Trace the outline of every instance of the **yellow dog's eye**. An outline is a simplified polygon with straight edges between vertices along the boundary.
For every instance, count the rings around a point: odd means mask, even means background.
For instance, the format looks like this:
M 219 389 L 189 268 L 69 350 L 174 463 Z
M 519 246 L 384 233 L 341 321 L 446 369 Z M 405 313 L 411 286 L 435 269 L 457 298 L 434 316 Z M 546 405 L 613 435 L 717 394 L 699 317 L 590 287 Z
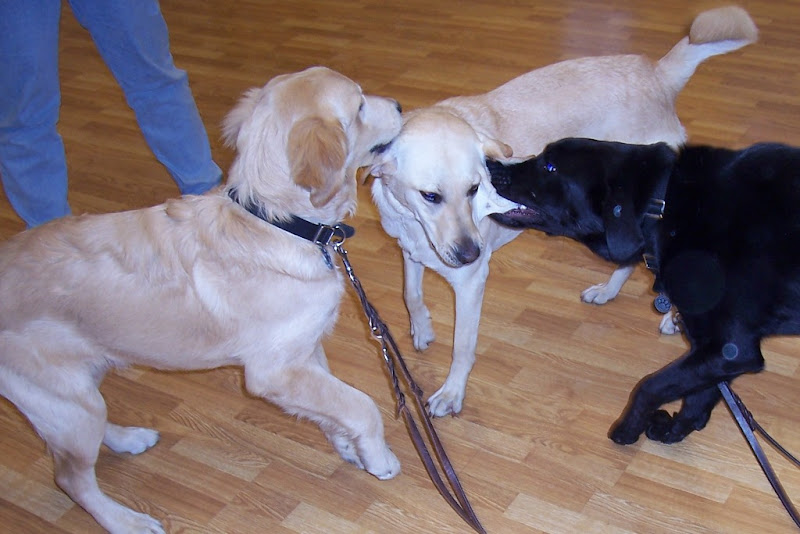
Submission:
M 421 196 L 428 202 L 435 204 L 438 204 L 442 202 L 442 197 L 440 194 L 433 192 L 420 191 Z

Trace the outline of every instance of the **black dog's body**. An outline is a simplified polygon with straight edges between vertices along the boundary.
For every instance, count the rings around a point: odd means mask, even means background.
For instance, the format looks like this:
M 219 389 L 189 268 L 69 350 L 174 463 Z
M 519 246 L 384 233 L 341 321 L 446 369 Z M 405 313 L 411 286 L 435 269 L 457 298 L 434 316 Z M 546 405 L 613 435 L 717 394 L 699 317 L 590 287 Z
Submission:
M 538 157 L 516 165 L 489 164 L 498 193 L 529 208 L 492 216 L 499 222 L 517 227 L 535 228 L 553 235 L 564 235 L 580 241 L 602 257 L 621 264 L 639 261 L 643 253 L 653 255 L 657 288 L 667 294 L 682 316 L 682 328 L 692 346 L 686 355 L 641 381 L 632 395 L 626 411 L 611 431 L 611 438 L 618 443 L 633 443 L 643 431 L 652 439 L 667 443 L 679 441 L 691 432 L 703 428 L 720 396 L 716 384 L 744 373 L 761 371 L 764 363 L 759 344 L 765 335 L 800 334 L 800 149 L 774 144 L 761 144 L 739 151 L 705 147 L 688 147 L 676 154 L 663 145 L 642 146 L 569 138 L 552 144 Z M 676 399 L 683 399 L 682 409 L 672 417 L 658 407 Z M 662 220 L 648 216 L 654 214 L 652 198 L 665 200 Z

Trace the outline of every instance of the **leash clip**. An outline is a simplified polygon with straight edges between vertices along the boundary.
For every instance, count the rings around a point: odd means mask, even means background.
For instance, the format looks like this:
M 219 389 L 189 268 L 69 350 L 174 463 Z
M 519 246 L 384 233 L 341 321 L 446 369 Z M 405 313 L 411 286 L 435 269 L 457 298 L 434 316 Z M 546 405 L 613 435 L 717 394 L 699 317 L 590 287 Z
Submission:
M 344 243 L 348 236 L 348 230 L 341 223 L 333 226 L 325 225 L 320 225 L 312 241 L 321 246 L 335 245 Z
M 353 235 L 354 231 L 352 227 L 340 223 L 333 226 L 325 225 L 320 225 L 312 240 L 319 248 L 323 256 L 325 262 L 329 269 L 333 269 L 333 263 L 326 247 L 331 246 L 338 252 L 348 237 Z

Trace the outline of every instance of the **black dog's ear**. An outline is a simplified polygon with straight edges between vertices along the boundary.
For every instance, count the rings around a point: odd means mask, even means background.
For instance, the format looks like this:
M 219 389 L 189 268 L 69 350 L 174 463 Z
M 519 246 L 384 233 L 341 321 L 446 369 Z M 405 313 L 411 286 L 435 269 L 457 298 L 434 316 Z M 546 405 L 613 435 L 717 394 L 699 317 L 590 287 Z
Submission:
M 665 143 L 652 145 L 617 145 L 625 147 L 625 153 L 618 158 L 607 158 L 605 173 L 607 184 L 606 194 L 602 206 L 602 214 L 610 260 L 619 263 L 628 263 L 636 260 L 636 256 L 641 254 L 645 241 L 642 231 L 642 223 L 645 208 L 658 183 L 667 179 L 672 170 L 676 155 Z
M 644 245 L 644 238 L 635 209 L 630 189 L 615 179 L 616 184 L 609 184 L 609 189 L 602 205 L 602 214 L 610 260 L 619 263 L 628 263 L 640 252 Z

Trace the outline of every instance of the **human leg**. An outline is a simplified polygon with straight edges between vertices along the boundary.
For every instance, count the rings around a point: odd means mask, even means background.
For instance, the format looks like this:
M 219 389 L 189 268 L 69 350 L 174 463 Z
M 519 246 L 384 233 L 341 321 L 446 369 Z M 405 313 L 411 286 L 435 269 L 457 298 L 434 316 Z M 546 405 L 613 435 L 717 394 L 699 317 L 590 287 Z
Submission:
M 67 168 L 63 141 L 56 128 L 59 116 L 60 102 L 58 59 L 58 41 L 61 0 L 27 0 L 23 2 L 0 2 L 0 62 L 3 66 L 3 74 L 0 78 L 0 175 L 7 198 L 18 215 L 31 227 L 68 214 L 70 210 L 67 199 Z
M 110 0 L 103 2 L 69 0 L 76 18 L 90 33 L 101 55 L 123 90 L 128 103 L 134 111 L 145 139 L 156 157 L 168 170 L 183 194 L 200 194 L 217 185 L 221 180 L 222 172 L 212 158 L 207 134 L 189 86 L 186 71 L 176 68 L 170 51 L 168 29 L 156 0 Z

